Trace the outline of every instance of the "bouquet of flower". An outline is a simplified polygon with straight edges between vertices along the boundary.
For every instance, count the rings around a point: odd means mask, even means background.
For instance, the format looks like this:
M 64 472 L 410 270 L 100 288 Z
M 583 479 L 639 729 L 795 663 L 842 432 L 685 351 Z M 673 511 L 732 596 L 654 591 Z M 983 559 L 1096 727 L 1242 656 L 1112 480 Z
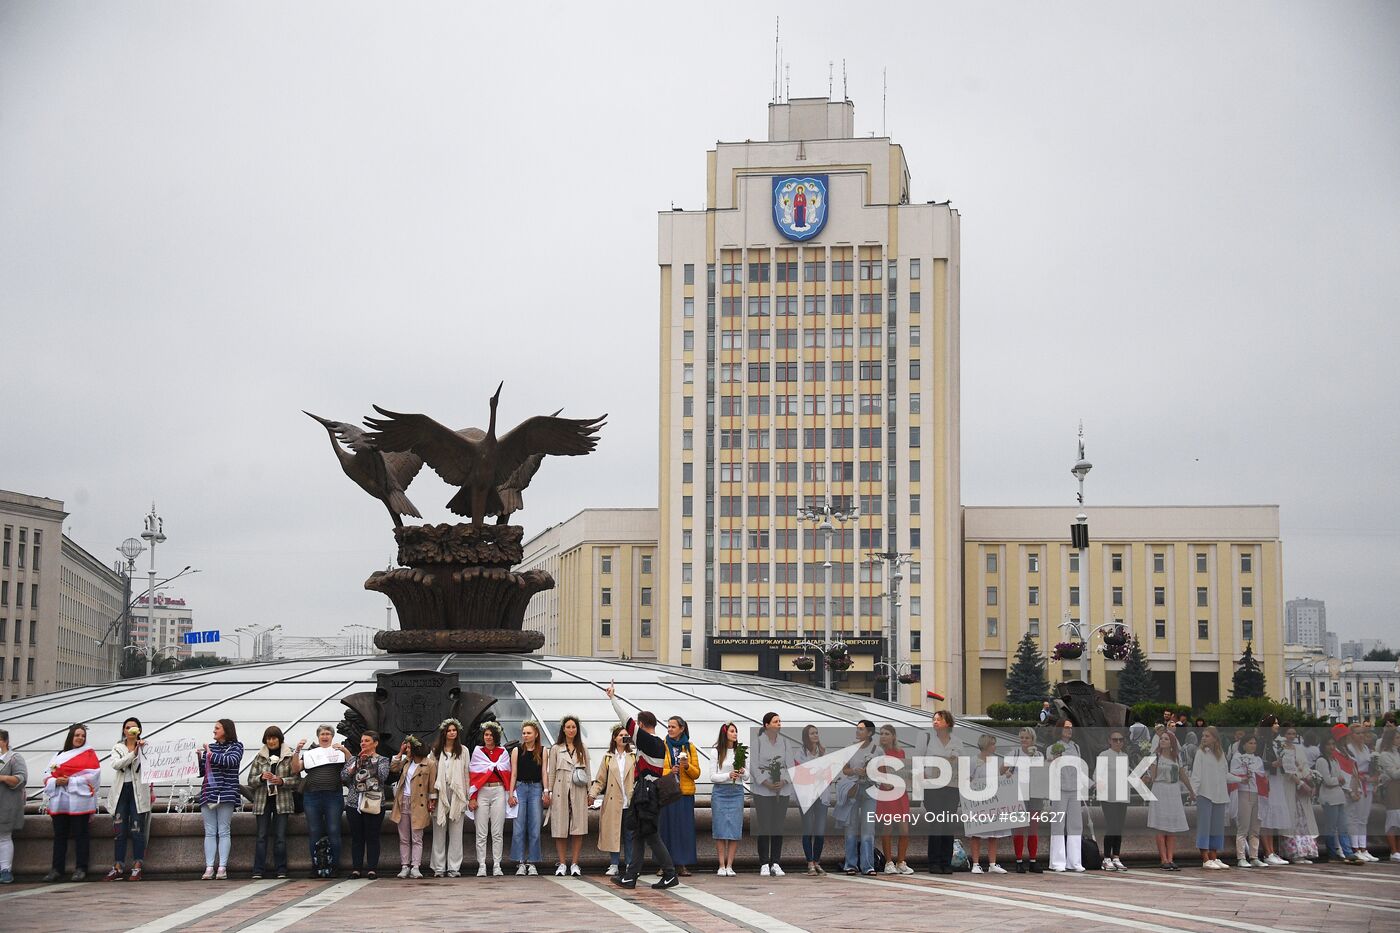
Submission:
M 268 766 L 267 770 L 275 773 L 276 766 L 280 760 L 280 755 L 273 754 L 268 756 Z M 267 788 L 269 796 L 276 796 L 278 792 L 278 788 L 276 784 L 268 783 Z
M 782 779 L 783 765 L 781 758 L 779 756 L 775 756 L 763 767 L 772 783 L 780 783 Z
M 1066 748 L 1065 744 L 1062 742 L 1055 742 L 1050 748 L 1051 756 L 1060 756 L 1065 752 Z
M 733 770 L 742 770 L 746 765 L 748 753 L 748 748 L 743 742 L 737 742 L 734 749 L 734 761 Z

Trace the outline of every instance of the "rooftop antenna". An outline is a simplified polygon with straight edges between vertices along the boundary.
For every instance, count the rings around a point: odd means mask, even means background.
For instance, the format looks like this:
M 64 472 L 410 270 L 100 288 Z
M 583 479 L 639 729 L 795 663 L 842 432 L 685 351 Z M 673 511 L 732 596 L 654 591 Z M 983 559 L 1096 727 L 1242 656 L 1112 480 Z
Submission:
M 828 100 L 830 100 L 833 91 L 834 73 L 834 64 L 832 60 L 829 60 Z
M 843 61 L 843 101 L 849 102 L 849 99 L 847 85 L 847 71 L 845 58 Z
M 785 100 L 790 100 L 790 64 L 784 64 L 784 80 L 785 84 L 784 89 L 784 96 Z
M 772 101 L 774 104 L 778 103 L 779 81 L 779 66 L 780 54 L 779 50 L 780 32 L 780 17 L 775 17 L 775 53 L 774 72 L 772 94 Z
M 887 68 L 882 68 L 882 122 L 881 137 L 887 136 L 886 127 L 887 95 Z

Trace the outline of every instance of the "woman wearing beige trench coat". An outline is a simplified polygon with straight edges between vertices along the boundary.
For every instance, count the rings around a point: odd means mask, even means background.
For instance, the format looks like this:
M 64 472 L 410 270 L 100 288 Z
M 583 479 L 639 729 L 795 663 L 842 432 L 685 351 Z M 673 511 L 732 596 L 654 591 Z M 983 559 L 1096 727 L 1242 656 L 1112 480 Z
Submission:
M 613 726 L 610 749 L 603 758 L 589 792 L 593 797 L 602 799 L 598 832 L 598 849 L 611 855 L 611 864 L 605 874 L 612 876 L 617 874 L 620 856 L 626 850 L 630 850 L 630 840 L 624 841 L 621 828 L 622 815 L 630 800 L 635 782 L 636 752 L 631 748 L 630 739 L 621 724 Z
M 581 734 L 581 727 L 577 718 L 569 714 L 561 721 L 554 745 L 548 751 L 545 767 L 545 788 L 542 800 L 559 859 L 555 875 L 582 876 L 578 861 L 583 839 L 588 830 L 589 786 L 587 779 L 588 760 Z M 574 780 L 575 769 L 582 769 L 583 783 Z M 571 859 L 565 860 L 571 847 Z

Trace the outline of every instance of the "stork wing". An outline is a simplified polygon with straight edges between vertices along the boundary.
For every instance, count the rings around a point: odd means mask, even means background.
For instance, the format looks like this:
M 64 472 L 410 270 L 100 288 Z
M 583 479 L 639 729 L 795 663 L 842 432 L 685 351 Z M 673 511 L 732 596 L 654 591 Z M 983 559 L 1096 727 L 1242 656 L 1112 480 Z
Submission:
M 535 454 L 526 458 L 510 475 L 502 486 L 519 491 L 527 488 L 533 477 L 538 471 L 544 458 L 544 454 Z
M 337 441 L 353 452 L 358 453 L 375 449 L 366 442 L 366 432 L 354 425 L 326 419 L 308 412 L 303 412 L 320 423 L 332 433 Z
M 593 419 L 573 419 L 550 416 L 535 416 L 524 421 L 498 440 L 498 458 L 495 470 L 497 485 L 507 482 L 515 471 L 532 455 L 576 456 L 588 454 L 596 448 L 597 432 L 604 423 L 604 415 Z
M 415 453 L 409 452 L 389 452 L 381 454 L 389 477 L 402 489 L 406 489 L 420 471 L 423 465 L 423 459 Z
M 375 431 L 366 435 L 367 440 L 374 448 L 386 453 L 409 452 L 420 457 L 448 483 L 461 486 L 470 482 L 470 470 L 474 455 L 471 444 L 456 433 L 426 415 L 399 413 L 373 406 L 382 418 L 366 418 L 365 423 Z

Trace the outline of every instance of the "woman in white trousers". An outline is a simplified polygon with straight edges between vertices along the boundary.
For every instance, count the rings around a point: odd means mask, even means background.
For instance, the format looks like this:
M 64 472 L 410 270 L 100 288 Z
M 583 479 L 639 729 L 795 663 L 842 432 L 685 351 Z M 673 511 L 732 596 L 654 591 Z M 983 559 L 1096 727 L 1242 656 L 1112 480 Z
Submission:
M 1047 810 L 1051 813 L 1049 869 L 1053 872 L 1083 872 L 1082 854 L 1083 815 L 1082 810 L 1082 793 L 1087 787 L 1086 773 L 1067 763 L 1081 757 L 1073 738 L 1073 725 L 1066 719 L 1061 726 L 1059 738 L 1050 745 L 1047 766 L 1050 770 L 1050 797 L 1047 801 Z M 1058 770 L 1059 776 L 1058 795 L 1053 777 Z M 1066 763 L 1057 766 L 1056 762 L 1063 758 Z

